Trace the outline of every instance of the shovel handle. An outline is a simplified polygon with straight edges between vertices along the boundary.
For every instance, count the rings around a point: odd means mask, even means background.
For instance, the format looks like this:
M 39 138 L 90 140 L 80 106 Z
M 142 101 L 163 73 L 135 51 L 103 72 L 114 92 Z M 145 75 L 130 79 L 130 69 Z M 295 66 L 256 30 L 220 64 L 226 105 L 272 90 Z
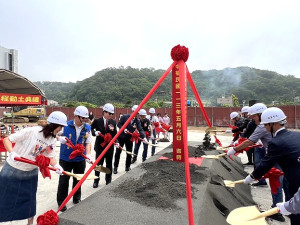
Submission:
M 259 218 L 264 217 L 266 217 L 274 214 L 279 213 L 280 209 L 279 211 L 279 208 L 275 207 L 271 209 L 264 212 L 260 214 Z
M 222 157 L 227 155 L 227 153 L 223 153 L 215 156 L 219 157 Z
M 271 209 L 261 213 L 256 217 L 250 220 L 255 220 L 261 218 L 267 217 L 275 214 L 280 212 L 279 208 L 275 207 Z
M 235 184 L 239 184 L 244 183 L 245 179 L 240 180 L 234 181 L 232 182 Z

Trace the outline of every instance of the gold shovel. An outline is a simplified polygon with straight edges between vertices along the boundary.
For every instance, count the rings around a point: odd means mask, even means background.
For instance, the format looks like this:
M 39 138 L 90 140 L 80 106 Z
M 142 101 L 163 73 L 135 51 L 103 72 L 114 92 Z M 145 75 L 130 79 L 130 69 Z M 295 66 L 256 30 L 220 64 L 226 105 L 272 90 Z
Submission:
M 239 184 L 244 183 L 244 179 L 242 180 L 233 181 L 229 180 L 224 180 L 224 183 L 226 187 L 233 187 L 231 188 L 235 187 L 235 184 Z
M 200 157 L 211 159 L 219 159 L 219 158 L 227 155 L 227 153 L 221 153 L 223 154 L 215 155 L 203 155 Z
M 267 225 L 267 223 L 265 219 L 265 217 L 275 214 L 279 212 L 279 209 L 276 207 L 262 213 L 261 213 L 257 207 L 258 206 L 248 206 L 246 207 L 241 207 L 233 210 L 228 216 L 226 220 L 228 224 L 235 225 Z
M 74 174 L 70 172 L 64 171 L 63 170 L 63 174 L 70 176 L 72 176 L 76 178 L 77 180 L 81 180 L 83 178 L 84 174 Z M 99 177 L 94 175 L 90 175 L 85 179 L 90 180 L 99 179 Z
M 110 174 L 111 172 L 112 171 L 108 168 L 101 166 L 103 165 L 99 165 L 95 167 L 94 170 L 100 172 L 107 173 L 105 174 Z
M 206 129 L 205 132 L 225 132 L 225 130 L 216 129 L 218 128 L 216 127 L 210 127 Z

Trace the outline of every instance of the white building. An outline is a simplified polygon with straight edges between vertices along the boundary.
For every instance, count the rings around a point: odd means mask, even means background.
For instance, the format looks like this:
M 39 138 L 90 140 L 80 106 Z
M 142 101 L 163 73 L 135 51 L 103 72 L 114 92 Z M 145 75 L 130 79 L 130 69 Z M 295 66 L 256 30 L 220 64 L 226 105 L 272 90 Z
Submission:
M 0 46 L 0 69 L 5 69 L 11 71 L 15 73 L 18 73 L 18 54 L 17 50 L 4 48 L 5 47 Z

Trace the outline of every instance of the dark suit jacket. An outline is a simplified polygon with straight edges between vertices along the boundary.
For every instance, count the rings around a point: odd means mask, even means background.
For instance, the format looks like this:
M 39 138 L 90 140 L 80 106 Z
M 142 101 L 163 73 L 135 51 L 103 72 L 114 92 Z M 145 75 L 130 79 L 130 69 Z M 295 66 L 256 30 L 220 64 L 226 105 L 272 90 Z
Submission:
M 293 132 L 285 129 L 280 131 L 279 131 L 275 137 L 271 139 L 268 146 L 268 150 L 266 156 L 262 160 L 258 167 L 252 172 L 253 176 L 257 179 L 261 177 L 269 171 L 274 165 L 277 162 L 284 172 L 284 176 L 287 177 L 290 194 L 292 196 L 295 194 L 300 186 L 300 162 L 298 161 L 300 156 L 300 132 Z
M 106 129 L 105 130 L 104 120 L 102 116 L 101 118 L 97 119 L 94 120 L 91 126 L 92 131 L 92 135 L 95 136 L 95 131 L 100 131 L 101 133 L 101 134 L 105 135 L 106 133 L 110 133 L 113 138 L 116 135 L 117 131 L 116 125 L 116 121 L 112 119 L 108 120 L 108 128 Z M 94 147 L 95 150 L 104 149 L 100 144 L 104 142 L 104 141 L 103 137 L 97 135 Z M 112 132 L 109 128 L 109 127 L 110 124 L 113 125 L 114 129 Z M 114 145 L 113 145 L 109 148 L 112 149 L 114 148 Z
M 129 132 L 133 133 L 135 130 L 135 128 L 133 127 L 134 123 L 136 127 L 140 134 L 140 137 L 143 138 L 145 137 L 145 134 L 143 129 L 142 128 L 140 120 L 137 118 L 135 118 L 134 117 L 132 125 L 131 123 L 128 124 L 126 128 Z M 127 115 L 123 115 L 119 121 L 117 126 L 119 127 L 117 128 L 121 128 L 129 118 L 130 116 L 130 114 L 125 114 Z M 118 138 L 120 139 L 124 139 L 126 140 L 131 139 L 131 135 L 124 132 L 122 132 Z

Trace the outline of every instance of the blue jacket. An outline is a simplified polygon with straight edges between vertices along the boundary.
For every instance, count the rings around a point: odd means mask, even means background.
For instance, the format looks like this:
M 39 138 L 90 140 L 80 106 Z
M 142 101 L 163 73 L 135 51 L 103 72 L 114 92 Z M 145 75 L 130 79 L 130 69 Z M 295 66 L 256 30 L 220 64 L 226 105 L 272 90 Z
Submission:
M 76 143 L 76 130 L 74 124 L 74 120 L 72 120 L 67 122 L 68 126 L 64 127 L 64 134 L 62 134 L 72 141 L 71 142 L 75 145 L 78 144 L 83 144 L 85 148 L 86 146 L 86 142 L 85 144 L 86 138 L 86 133 L 91 132 L 91 126 L 85 123 L 81 131 L 78 139 Z M 82 161 L 85 159 L 81 156 L 78 156 L 75 158 L 71 160 L 69 158 L 70 154 L 72 153 L 73 149 L 64 144 L 61 144 L 60 151 L 60 159 L 70 162 L 77 162 Z M 86 151 L 83 153 L 86 154 Z
M 254 178 L 259 179 L 265 174 L 273 167 L 276 162 L 278 163 L 284 173 L 284 175 L 288 182 L 289 191 L 291 196 L 295 194 L 300 186 L 300 164 L 299 160 L 300 154 L 300 132 L 294 132 L 284 129 L 279 131 L 275 137 L 271 139 L 268 145 L 268 150 L 266 156 L 262 160 L 258 167 L 254 170 L 252 174 L 253 174 Z

